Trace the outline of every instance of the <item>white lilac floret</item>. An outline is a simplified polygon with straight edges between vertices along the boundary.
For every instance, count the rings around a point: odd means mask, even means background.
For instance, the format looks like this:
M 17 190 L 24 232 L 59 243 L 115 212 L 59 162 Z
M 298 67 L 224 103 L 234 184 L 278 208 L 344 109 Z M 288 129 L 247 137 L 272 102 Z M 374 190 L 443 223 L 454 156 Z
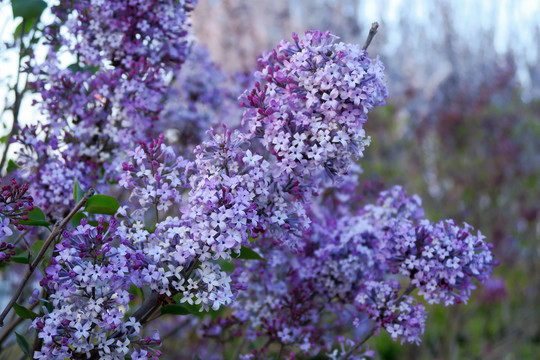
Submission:
M 185 62 L 176 76 L 174 83 L 167 89 L 164 107 L 160 114 L 160 119 L 155 124 L 155 131 L 164 133 L 169 144 L 182 151 L 186 156 L 206 138 L 205 133 L 211 128 L 216 128 L 223 123 L 229 126 L 238 126 L 241 116 L 241 110 L 237 105 L 237 98 L 241 91 L 236 91 L 231 88 L 234 83 L 229 82 L 229 76 L 224 72 L 211 60 L 209 51 L 199 43 L 192 42 Z

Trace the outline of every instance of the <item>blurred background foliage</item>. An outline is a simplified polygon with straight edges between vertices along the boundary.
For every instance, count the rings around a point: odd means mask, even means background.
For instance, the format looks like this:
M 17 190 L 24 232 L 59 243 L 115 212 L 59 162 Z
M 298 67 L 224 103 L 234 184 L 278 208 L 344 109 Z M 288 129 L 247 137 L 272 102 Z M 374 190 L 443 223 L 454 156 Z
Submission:
M 281 1 L 201 0 L 195 12 L 194 27 L 196 36 L 209 47 L 215 61 L 228 71 L 251 71 L 260 52 L 275 46 L 281 38 L 289 39 L 291 31 L 302 32 L 309 29 L 330 30 L 345 41 L 362 43 L 372 21 L 378 21 L 381 27 L 369 50 L 371 56 L 380 55 L 388 71 L 390 96 L 387 107 L 376 110 L 365 125 L 373 141 L 362 162 L 364 180 L 382 182 L 387 186 L 402 184 L 408 192 L 420 194 L 430 219 L 452 218 L 469 223 L 482 231 L 493 244 L 496 258 L 501 263 L 488 283 L 477 290 L 469 304 L 448 308 L 431 307 L 423 342 L 420 346 L 396 344 L 384 333 L 370 341 L 380 359 L 537 359 L 540 352 L 540 113 L 540 69 L 538 65 L 540 22 L 539 4 L 531 1 L 495 1 L 303 0 Z

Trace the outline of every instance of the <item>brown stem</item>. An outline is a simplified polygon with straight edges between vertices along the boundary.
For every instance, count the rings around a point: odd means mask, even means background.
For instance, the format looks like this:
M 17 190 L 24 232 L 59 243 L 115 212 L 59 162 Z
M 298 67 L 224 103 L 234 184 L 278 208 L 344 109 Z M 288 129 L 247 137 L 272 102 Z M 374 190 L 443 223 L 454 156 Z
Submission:
M 372 24 L 367 38 L 362 49 L 365 50 L 368 48 L 375 35 L 377 32 L 379 25 L 377 22 L 373 22 Z
M 69 213 L 59 224 L 57 223 L 34 260 L 29 266 L 21 281 L 21 282 L 18 288 L 8 304 L 0 315 L 0 327 L 4 325 L 4 320 L 14 304 L 21 294 L 26 284 L 43 257 L 51 243 L 54 241 L 57 236 L 61 234 L 65 227 L 71 219 L 86 203 L 91 196 L 95 193 L 95 189 L 89 189 L 84 196 Z
M 153 291 L 145 300 L 143 304 L 134 312 L 133 317 L 139 322 L 141 322 L 141 324 L 151 316 L 159 306 L 159 293 Z
M 354 346 L 350 348 L 347 352 L 340 357 L 339 360 L 345 360 L 347 359 L 357 350 L 374 334 L 376 328 L 373 324 L 367 333 L 365 333 L 362 338 L 359 339 Z
M 280 343 L 280 347 L 279 352 L 277 358 L 277 359 L 281 359 L 284 349 L 284 345 L 281 341 Z
M 24 238 L 29 231 L 30 230 L 29 228 L 25 230 L 19 234 L 17 238 L 13 243 L 13 245 L 17 245 L 19 241 Z
M 33 356 L 33 355 L 37 350 L 39 346 L 41 341 L 37 332 L 36 333 L 34 337 L 34 341 L 33 341 L 31 350 L 30 352 L 32 358 Z
M 404 297 L 408 295 L 416 288 L 413 284 L 409 284 L 409 285 L 407 288 L 400 296 L 395 302 L 396 305 L 400 303 L 403 299 Z
M 340 357 L 339 360 L 347 360 L 349 356 L 350 356 L 362 346 L 374 333 L 376 329 L 376 325 L 372 325 L 368 331 L 358 340 L 354 346 L 350 348 L 347 352 Z M 394 303 L 394 305 L 398 305 L 404 298 L 406 296 L 410 294 L 416 287 L 411 283 L 407 288 L 401 295 Z
M 231 358 L 235 360 L 237 360 L 238 359 L 243 348 L 247 341 L 247 340 L 244 336 L 240 344 L 237 348 L 233 357 Z

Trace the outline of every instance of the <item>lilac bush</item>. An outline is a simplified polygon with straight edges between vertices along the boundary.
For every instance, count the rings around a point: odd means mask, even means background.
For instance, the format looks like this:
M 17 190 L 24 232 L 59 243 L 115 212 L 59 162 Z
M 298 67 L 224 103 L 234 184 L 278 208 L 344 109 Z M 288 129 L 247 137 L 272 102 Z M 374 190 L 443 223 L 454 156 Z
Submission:
M 15 157 L 20 168 L 10 176 L 18 178 L 1 189 L 0 259 L 8 262 L 13 255 L 29 252 L 17 260 L 30 266 L 0 319 L 2 323 L 12 306 L 20 319 L 32 319 L 28 332 L 37 334 L 32 345 L 18 335 L 16 339 L 24 352 L 36 359 L 141 359 L 162 357 L 162 328 L 170 318 L 183 333 L 171 332 L 187 343 L 180 351 L 184 358 L 292 359 L 318 355 L 331 359 L 358 359 L 374 356 L 364 342 L 382 329 L 401 342 L 420 343 L 427 315 L 425 303 L 451 305 L 467 301 L 476 284 L 486 281 L 495 263 L 481 233 L 450 220 L 433 223 L 424 218 L 421 199 L 397 186 L 379 193 L 374 203 L 359 192 L 361 172 L 358 162 L 370 141 L 363 127 L 371 110 L 384 105 L 388 94 L 382 62 L 369 58 L 365 46 L 343 43 L 330 32 L 308 31 L 301 37 L 293 33 L 293 42 L 284 41 L 259 59 L 254 84 L 239 97 L 239 107 L 233 107 L 224 76 L 194 40 L 188 45 L 188 15 L 195 1 L 62 1 L 52 8 L 56 20 L 44 30 L 50 53 L 44 63 L 31 62 L 35 90 L 41 97 L 37 105 L 47 121 L 24 127 L 16 139 L 21 146 Z M 58 59 L 63 52 L 76 56 L 76 62 L 65 68 Z M 37 267 L 41 269 L 33 290 L 28 282 Z M 10 239 L 25 239 L 21 246 Z
M 137 141 L 151 138 L 154 125 L 163 107 L 162 103 L 167 87 L 167 78 L 179 70 L 188 53 L 187 34 L 187 15 L 194 8 L 191 1 L 157 1 L 62 1 L 51 9 L 57 18 L 44 32 L 49 49 L 46 61 L 34 65 L 33 72 L 37 77 L 33 85 L 42 97 L 39 106 L 48 122 L 37 127 L 28 127 L 22 130 L 21 138 L 26 150 L 20 157 L 20 164 L 28 171 L 27 180 L 41 184 L 32 188 L 32 193 L 38 200 L 37 204 L 47 213 L 58 219 L 72 204 L 62 195 L 71 190 L 76 177 L 86 188 L 115 180 L 117 166 L 123 159 L 126 149 L 134 146 Z M 77 60 L 67 68 L 60 63 L 60 54 L 70 53 Z

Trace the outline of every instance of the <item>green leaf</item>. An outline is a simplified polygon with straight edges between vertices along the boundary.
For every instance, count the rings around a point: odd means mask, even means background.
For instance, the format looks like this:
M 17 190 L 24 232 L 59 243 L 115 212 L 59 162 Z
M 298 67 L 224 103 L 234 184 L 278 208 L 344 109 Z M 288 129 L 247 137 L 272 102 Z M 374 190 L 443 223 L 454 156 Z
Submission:
M 232 272 L 235 270 L 235 266 L 233 262 L 223 260 L 221 259 L 218 263 L 222 270 L 228 273 Z
M 24 264 L 29 264 L 28 253 L 28 251 L 25 251 L 15 256 L 10 257 L 10 261 L 17 263 Z
M 6 143 L 7 139 L 8 141 L 9 135 L 5 135 L 1 137 L 0 138 L 0 143 Z
M 75 228 L 80 225 L 82 219 L 87 217 L 84 213 L 80 212 L 77 212 L 70 220 L 70 224 L 72 228 Z
M 39 317 L 39 315 L 28 309 L 14 302 L 13 307 L 15 311 L 21 318 L 34 320 L 35 318 Z
M 27 19 L 27 20 L 20 23 L 16 28 L 14 32 L 14 38 L 19 38 L 23 32 L 23 24 L 24 26 L 24 35 L 28 34 L 38 21 L 38 18 L 30 18 L 32 19 Z
M 38 240 L 33 244 L 31 248 L 33 253 L 34 254 L 38 254 L 41 250 L 44 245 L 44 241 Z
M 80 66 L 78 63 L 74 63 L 70 65 L 67 68 L 71 70 L 73 73 L 84 72 L 88 71 L 91 74 L 95 74 L 99 69 L 99 67 L 95 66 Z
M 44 303 L 45 307 L 49 313 L 52 313 L 54 309 L 54 307 L 52 303 L 50 302 L 46 302 Z M 41 304 L 44 302 L 39 303 Z
M 42 0 L 12 0 L 11 3 L 12 7 L 13 17 L 21 17 L 24 19 L 39 18 L 47 6 L 46 2 Z
M 16 332 L 15 331 L 16 339 L 16 340 L 19 346 L 25 355 L 30 356 L 30 352 L 31 350 L 30 345 L 26 339 L 21 335 Z
M 167 305 L 161 308 L 161 315 L 171 314 L 172 315 L 186 315 L 195 314 L 199 312 L 200 308 L 200 305 L 199 307 L 195 305 L 190 305 L 186 303 L 187 304 L 177 304 Z
M 239 259 L 252 260 L 266 260 L 256 252 L 248 247 L 242 246 L 241 247 L 240 253 L 238 257 Z
M 119 208 L 119 204 L 117 200 L 113 197 L 108 195 L 94 195 L 87 202 L 85 207 L 85 211 L 89 213 L 109 215 L 114 215 Z
M 76 204 L 77 203 L 84 197 L 85 191 L 81 188 L 77 178 L 76 177 L 74 181 L 73 194 L 73 198 Z
M 11 159 L 9 159 L 7 164 L 7 168 L 6 169 L 7 173 L 10 173 L 20 168 L 17 164 L 16 162 Z
M 51 225 L 51 223 L 47 222 L 44 214 L 42 210 L 38 207 L 34 206 L 33 210 L 29 212 L 27 216 L 28 216 L 29 220 L 22 220 L 18 222 L 22 225 L 39 226 L 43 226 L 47 227 Z

